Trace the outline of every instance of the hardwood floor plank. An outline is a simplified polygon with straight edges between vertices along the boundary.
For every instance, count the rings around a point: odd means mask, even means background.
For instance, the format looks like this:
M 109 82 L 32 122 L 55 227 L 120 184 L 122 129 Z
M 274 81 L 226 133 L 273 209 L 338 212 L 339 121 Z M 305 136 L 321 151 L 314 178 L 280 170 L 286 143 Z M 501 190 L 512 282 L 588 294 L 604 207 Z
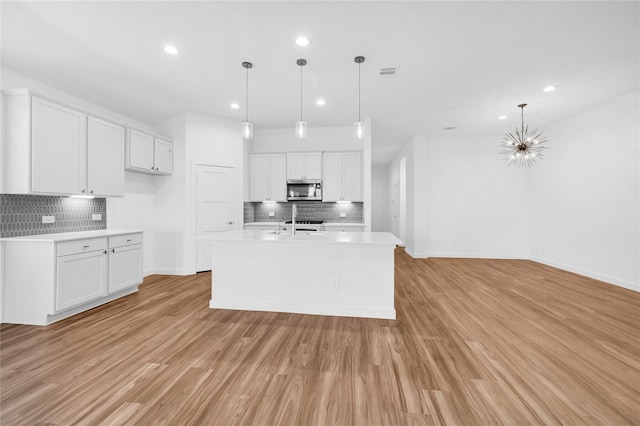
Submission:
M 412 259 L 399 249 L 396 254 L 396 321 L 208 309 L 211 273 L 182 277 L 158 275 L 147 277 L 137 293 L 45 327 L 0 325 L 0 424 L 88 424 L 361 425 L 519 425 L 523 424 L 568 425 L 640 425 L 640 294 L 530 261 L 479 259 Z

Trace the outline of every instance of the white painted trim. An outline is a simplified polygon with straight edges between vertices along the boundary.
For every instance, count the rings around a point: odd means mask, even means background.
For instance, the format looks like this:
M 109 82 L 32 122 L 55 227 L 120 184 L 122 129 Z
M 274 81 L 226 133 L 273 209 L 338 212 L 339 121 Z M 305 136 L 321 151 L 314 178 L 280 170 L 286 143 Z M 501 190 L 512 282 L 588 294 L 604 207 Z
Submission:
M 405 247 L 405 252 L 411 256 L 412 258 L 416 258 L 425 259 L 430 257 L 428 253 L 415 253 L 404 245 L 400 245 L 400 247 Z
M 169 269 L 155 268 L 150 271 L 149 275 L 173 275 L 180 276 L 193 275 L 193 273 L 185 269 L 181 270 L 175 269 Z
M 590 271 L 556 262 L 540 258 L 532 257 L 529 260 L 574 273 L 621 287 L 638 292 L 640 292 L 640 283 L 635 283 L 604 275 Z
M 463 258 L 486 259 L 508 259 L 527 260 L 530 258 L 523 254 L 520 255 L 516 254 L 494 253 L 469 253 L 447 252 L 436 252 L 431 254 L 430 252 L 429 257 L 448 258 Z
M 246 300 L 211 299 L 209 305 L 211 309 L 247 310 L 252 311 L 282 312 L 302 314 L 319 315 L 326 315 L 348 317 L 375 318 L 380 319 L 396 319 L 396 314 L 395 309 L 385 309 L 367 308 L 348 306 L 325 306 L 293 304 L 270 302 L 254 302 Z

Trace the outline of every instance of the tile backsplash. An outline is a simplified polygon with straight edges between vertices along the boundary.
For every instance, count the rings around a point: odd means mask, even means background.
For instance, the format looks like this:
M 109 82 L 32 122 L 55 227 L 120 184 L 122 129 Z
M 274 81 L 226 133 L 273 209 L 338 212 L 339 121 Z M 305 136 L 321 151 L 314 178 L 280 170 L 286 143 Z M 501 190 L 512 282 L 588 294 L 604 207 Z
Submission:
M 355 202 L 347 204 L 335 203 L 329 203 L 314 201 L 296 201 L 298 220 L 320 220 L 325 222 L 350 223 L 361 223 L 364 221 L 363 208 L 363 203 L 359 202 Z M 279 222 L 283 217 L 285 221 L 291 220 L 291 211 L 293 202 L 273 203 L 249 202 L 244 202 L 244 223 L 257 222 Z M 274 212 L 274 217 L 269 217 L 269 212 Z M 346 213 L 346 217 L 340 217 L 340 213 Z
M 0 194 L 0 237 L 11 237 L 55 233 L 83 231 L 106 229 L 106 198 L 84 199 L 54 196 Z M 41 223 L 44 215 L 55 217 L 55 223 Z M 101 220 L 92 221 L 92 214 L 101 214 Z

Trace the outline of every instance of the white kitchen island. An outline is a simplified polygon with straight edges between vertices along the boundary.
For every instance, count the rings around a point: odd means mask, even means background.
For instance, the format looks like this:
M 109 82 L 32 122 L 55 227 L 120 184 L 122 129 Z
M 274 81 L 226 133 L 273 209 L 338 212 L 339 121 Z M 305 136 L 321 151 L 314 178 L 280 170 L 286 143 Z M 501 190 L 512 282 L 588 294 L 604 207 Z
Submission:
M 225 232 L 205 238 L 212 244 L 212 294 L 209 308 L 220 309 L 249 310 L 388 319 L 395 319 L 394 296 L 394 248 L 401 243 L 393 234 L 385 232 L 299 232 L 295 235 L 277 234 L 272 231 L 247 230 Z

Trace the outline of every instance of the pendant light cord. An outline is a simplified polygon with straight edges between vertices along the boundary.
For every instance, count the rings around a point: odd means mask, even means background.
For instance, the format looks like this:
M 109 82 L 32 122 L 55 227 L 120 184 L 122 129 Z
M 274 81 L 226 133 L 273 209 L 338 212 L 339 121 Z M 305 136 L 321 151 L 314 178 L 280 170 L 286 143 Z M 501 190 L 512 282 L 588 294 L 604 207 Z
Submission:
M 302 104 L 303 100 L 302 87 L 302 73 L 303 67 L 304 66 L 300 65 L 300 121 L 303 121 L 302 116 Z
M 249 69 L 247 66 L 246 71 L 246 109 L 245 122 L 248 122 L 248 118 L 249 100 L 248 93 L 249 89 L 249 85 L 248 78 Z
M 360 122 L 361 121 L 360 116 L 361 110 L 360 112 L 361 106 L 361 84 L 360 79 L 361 73 L 360 69 L 361 63 L 358 63 L 358 122 Z

